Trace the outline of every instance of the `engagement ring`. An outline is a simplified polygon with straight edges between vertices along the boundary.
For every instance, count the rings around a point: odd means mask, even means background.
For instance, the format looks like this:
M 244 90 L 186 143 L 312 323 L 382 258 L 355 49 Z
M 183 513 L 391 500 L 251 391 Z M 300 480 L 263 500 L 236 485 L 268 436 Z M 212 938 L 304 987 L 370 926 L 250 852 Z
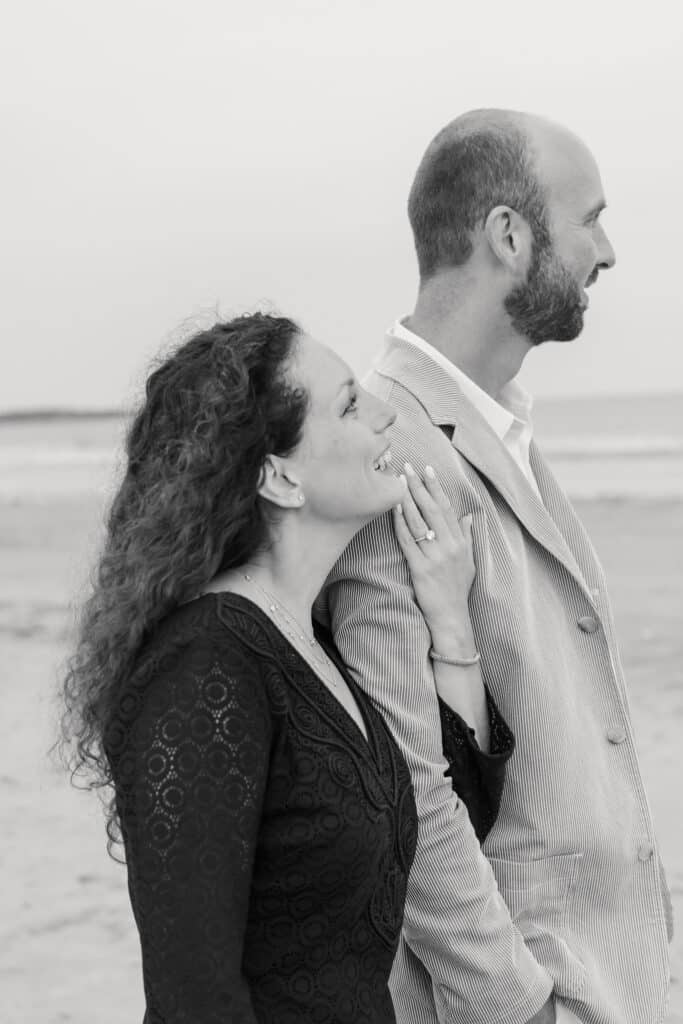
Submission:
M 425 541 L 431 542 L 435 539 L 436 535 L 434 531 L 430 529 L 422 536 L 415 538 L 415 542 L 418 543 Z

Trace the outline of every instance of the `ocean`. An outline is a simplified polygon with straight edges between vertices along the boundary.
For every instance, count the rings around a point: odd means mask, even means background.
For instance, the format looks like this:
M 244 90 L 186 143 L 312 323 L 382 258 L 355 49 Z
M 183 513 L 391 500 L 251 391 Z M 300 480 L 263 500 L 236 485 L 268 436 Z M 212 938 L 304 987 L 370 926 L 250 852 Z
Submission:
M 683 394 L 665 394 L 552 400 L 538 400 L 534 408 L 535 435 L 565 491 L 575 499 L 626 498 L 654 499 L 683 497 Z M 61 496 L 99 496 L 104 502 L 113 493 L 123 462 L 122 445 L 127 423 L 125 416 L 58 413 L 0 417 L 0 499 L 13 502 L 25 499 L 50 501 Z

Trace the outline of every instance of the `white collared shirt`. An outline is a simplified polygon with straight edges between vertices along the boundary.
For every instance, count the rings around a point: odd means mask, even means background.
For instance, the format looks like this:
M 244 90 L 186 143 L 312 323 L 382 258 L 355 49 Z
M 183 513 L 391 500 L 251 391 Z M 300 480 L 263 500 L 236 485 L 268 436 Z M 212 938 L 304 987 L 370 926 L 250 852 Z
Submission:
M 389 335 L 408 343 L 419 349 L 440 366 L 456 381 L 465 396 L 475 407 L 502 442 L 538 497 L 542 500 L 530 463 L 529 450 L 533 432 L 531 413 L 533 401 L 528 392 L 514 379 L 507 383 L 501 391 L 497 402 L 440 351 L 410 330 L 399 319 L 389 331 Z

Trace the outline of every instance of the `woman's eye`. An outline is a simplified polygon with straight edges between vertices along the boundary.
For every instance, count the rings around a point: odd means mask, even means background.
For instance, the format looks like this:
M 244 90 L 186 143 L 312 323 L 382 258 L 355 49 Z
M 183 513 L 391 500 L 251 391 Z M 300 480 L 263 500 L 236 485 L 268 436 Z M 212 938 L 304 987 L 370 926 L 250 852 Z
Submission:
M 351 398 L 344 411 L 344 415 L 357 409 L 357 404 L 358 400 L 356 395 L 351 397 Z

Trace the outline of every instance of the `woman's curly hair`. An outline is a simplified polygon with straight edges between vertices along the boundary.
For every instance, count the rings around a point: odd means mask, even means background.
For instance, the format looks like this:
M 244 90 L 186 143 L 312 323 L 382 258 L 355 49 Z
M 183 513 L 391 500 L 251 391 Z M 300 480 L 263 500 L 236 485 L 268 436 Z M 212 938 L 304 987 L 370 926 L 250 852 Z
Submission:
M 127 438 L 125 475 L 112 504 L 91 593 L 82 610 L 75 650 L 67 665 L 62 691 L 61 751 L 73 777 L 85 777 L 88 788 L 110 787 L 113 778 L 104 747 L 104 733 L 116 706 L 118 693 L 148 633 L 173 609 L 196 594 L 219 572 L 245 563 L 269 543 L 274 519 L 256 493 L 266 454 L 289 455 L 299 444 L 308 407 L 308 392 L 293 385 L 287 376 L 300 330 L 290 319 L 257 313 L 220 323 L 190 338 L 147 378 L 145 401 L 132 422 Z M 120 840 L 114 797 L 108 803 L 107 830 L 111 844 Z

